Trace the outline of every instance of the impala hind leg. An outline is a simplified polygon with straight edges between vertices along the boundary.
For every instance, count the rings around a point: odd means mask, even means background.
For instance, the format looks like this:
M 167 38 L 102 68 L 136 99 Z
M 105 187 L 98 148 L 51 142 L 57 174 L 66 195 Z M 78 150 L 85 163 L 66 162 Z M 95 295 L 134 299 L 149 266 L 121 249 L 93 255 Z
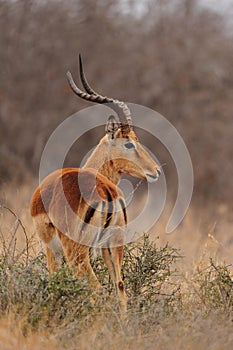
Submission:
M 63 259 L 63 253 L 61 243 L 58 237 L 57 236 L 55 227 L 54 227 L 49 218 L 46 214 L 40 214 L 33 218 L 34 224 L 35 229 L 40 239 L 45 247 L 45 251 L 47 259 L 47 265 L 49 272 L 52 272 L 57 271 L 60 266 Z
M 47 265 L 49 272 L 54 272 L 58 270 L 59 268 L 59 264 L 56 259 L 55 256 L 52 251 L 47 245 L 46 247 L 46 251 Z
M 82 277 L 87 276 L 89 279 L 92 286 L 97 290 L 101 289 L 102 288 L 91 266 L 89 256 L 89 247 L 83 245 L 78 243 L 79 242 L 74 241 L 59 231 L 58 232 L 58 233 L 62 246 L 66 259 L 69 265 L 75 267 L 76 273 L 75 272 L 76 277 Z
M 125 313 L 127 310 L 127 299 L 124 287 L 124 284 L 121 277 L 121 268 L 123 256 L 123 246 L 119 246 L 121 247 L 106 248 L 102 248 L 102 255 L 104 259 L 106 265 L 109 271 L 110 276 L 114 284 L 119 301 L 120 309 L 121 312 Z

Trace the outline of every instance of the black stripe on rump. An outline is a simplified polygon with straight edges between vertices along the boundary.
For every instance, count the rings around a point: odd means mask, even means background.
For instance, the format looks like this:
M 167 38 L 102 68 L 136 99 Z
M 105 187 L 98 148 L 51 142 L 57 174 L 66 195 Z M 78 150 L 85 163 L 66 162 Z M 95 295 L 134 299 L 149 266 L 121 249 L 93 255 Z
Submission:
M 111 194 L 107 189 L 107 198 L 108 202 L 107 213 L 107 217 L 104 225 L 104 229 L 106 229 L 110 224 L 113 214 L 113 203 Z
M 88 208 L 85 215 L 84 221 L 82 225 L 81 232 L 85 229 L 86 225 L 88 225 L 89 224 L 91 220 L 94 215 L 95 212 L 98 205 L 98 203 L 95 203 L 88 207 Z
M 127 215 L 124 201 L 120 198 L 119 201 L 122 208 L 122 212 L 123 210 L 125 224 L 127 224 Z

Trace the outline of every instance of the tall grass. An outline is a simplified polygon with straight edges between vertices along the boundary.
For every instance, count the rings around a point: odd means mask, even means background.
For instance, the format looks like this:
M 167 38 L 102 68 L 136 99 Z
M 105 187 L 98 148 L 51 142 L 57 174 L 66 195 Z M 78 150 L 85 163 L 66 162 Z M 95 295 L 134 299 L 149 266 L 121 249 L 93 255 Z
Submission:
M 184 257 L 180 250 L 167 244 L 159 246 L 157 241 L 151 242 L 149 234 L 145 234 L 141 240 L 125 247 L 124 261 L 122 271 L 128 297 L 127 324 L 122 322 L 119 312 L 117 299 L 106 268 L 101 257 L 92 260 L 93 267 L 103 286 L 103 291 L 96 293 L 90 287 L 87 278 L 76 279 L 71 268 L 64 264 L 58 272 L 49 275 L 45 261 L 45 257 L 33 235 L 29 233 L 21 219 L 8 207 L 1 206 L 2 219 L 7 218 L 11 225 L 5 225 L 3 219 L 0 226 L 0 308 L 1 312 L 0 325 L 0 341 L 1 349 L 13 349 L 16 343 L 11 340 L 13 335 L 17 338 L 24 349 L 54 348 L 59 349 L 89 349 L 95 347 L 95 349 L 129 349 L 137 347 L 141 349 L 154 349 L 155 343 L 158 349 L 162 348 L 171 349 L 196 348 L 205 349 L 209 341 L 217 349 L 230 349 L 232 345 L 231 328 L 233 305 L 233 286 L 231 266 L 220 262 L 213 258 L 196 261 L 192 272 L 185 273 Z M 219 331 L 213 331 L 217 326 Z
M 109 279 L 109 275 L 101 257 L 92 261 L 93 267 L 99 279 L 104 286 L 103 292 L 95 293 L 89 286 L 87 278 L 74 278 L 74 271 L 65 264 L 58 272 L 49 274 L 46 267 L 44 254 L 42 253 L 33 258 L 29 256 L 30 240 L 26 239 L 26 247 L 16 253 L 15 231 L 12 237 L 8 242 L 2 238 L 2 254 L 0 258 L 0 306 L 2 313 L 15 313 L 16 317 L 24 317 L 24 332 L 28 329 L 50 328 L 78 321 L 80 325 L 95 319 L 100 314 L 119 316 L 117 299 L 111 283 Z M 143 240 L 125 247 L 125 257 L 123 267 L 123 271 L 127 294 L 129 298 L 129 318 L 136 317 L 143 320 L 146 312 L 152 308 L 158 308 L 167 313 L 172 306 L 175 296 L 180 289 L 168 279 L 174 274 L 172 265 L 180 256 L 177 250 L 168 246 L 158 249 L 155 244 L 151 243 L 147 234 Z

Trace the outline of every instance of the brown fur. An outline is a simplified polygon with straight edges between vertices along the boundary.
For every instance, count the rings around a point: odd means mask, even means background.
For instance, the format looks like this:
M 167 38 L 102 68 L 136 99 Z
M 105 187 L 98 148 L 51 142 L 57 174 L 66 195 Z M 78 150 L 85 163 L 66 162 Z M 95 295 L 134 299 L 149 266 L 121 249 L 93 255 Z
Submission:
M 100 287 L 99 283 L 91 267 L 89 259 L 89 247 L 74 240 L 76 229 L 75 224 L 67 230 L 67 222 L 72 224 L 73 220 L 73 214 L 83 220 L 84 216 L 88 209 L 90 203 L 98 205 L 102 201 L 108 202 L 110 195 L 112 202 L 119 197 L 123 200 L 122 192 L 110 181 L 104 176 L 92 169 L 86 169 L 70 168 L 58 170 L 46 177 L 34 192 L 31 202 L 31 214 L 34 220 L 36 230 L 41 240 L 45 243 L 46 247 L 47 262 L 49 271 L 56 271 L 58 268 L 64 254 L 69 264 L 76 267 L 76 275 L 77 277 L 86 275 L 90 277 L 90 281 L 98 290 Z M 123 283 L 121 278 L 120 271 L 122 262 L 124 237 L 121 232 L 117 236 L 113 237 L 113 247 L 102 249 L 104 259 L 115 285 L 118 286 L 119 282 Z M 121 308 L 125 310 L 126 306 L 126 298 L 124 290 L 117 288 L 120 300 Z M 119 216 L 117 224 L 121 226 L 125 225 L 124 211 Z M 101 225 L 99 216 L 91 218 L 91 224 L 97 226 Z M 65 216 L 67 205 L 72 209 L 68 211 L 68 217 Z M 105 221 L 107 217 L 107 212 L 102 219 Z M 60 249 L 57 245 L 59 241 L 61 245 Z M 52 243 L 52 250 L 50 246 Z M 121 245 L 116 247 L 114 245 Z
M 127 218 L 123 195 L 117 185 L 122 172 L 143 179 L 155 179 L 159 176 L 160 168 L 142 146 L 132 129 L 127 135 L 120 128 L 116 129 L 107 124 L 107 134 L 102 138 L 82 169 L 72 168 L 58 170 L 46 177 L 35 191 L 31 201 L 31 212 L 37 233 L 46 247 L 47 262 L 49 271 L 56 271 L 61 263 L 64 254 L 68 263 L 75 267 L 77 276 L 87 275 L 95 288 L 99 289 L 100 285 L 92 269 L 89 259 L 89 246 L 95 245 L 98 240 L 102 243 L 106 239 L 107 244 L 101 246 L 102 254 L 112 280 L 114 284 L 119 298 L 121 311 L 126 311 L 127 300 L 121 275 L 125 229 Z M 129 141 L 134 143 L 133 149 L 129 150 L 125 146 Z M 111 237 L 105 235 L 111 227 Z
M 69 264 L 75 266 L 77 276 L 89 275 L 91 281 L 96 288 L 101 288 L 90 264 L 89 257 L 89 246 L 101 247 L 103 257 L 115 286 L 119 298 L 121 311 L 126 311 L 126 296 L 121 275 L 125 229 L 127 222 L 127 215 L 122 192 L 116 186 L 123 172 L 139 178 L 150 181 L 155 181 L 161 172 L 159 167 L 141 145 L 133 130 L 131 117 L 129 108 L 125 103 L 99 95 L 91 88 L 85 78 L 81 57 L 80 58 L 80 77 L 86 92 L 79 89 L 73 80 L 71 73 L 67 73 L 68 81 L 73 92 L 81 98 L 98 103 L 111 103 L 112 109 L 118 113 L 118 121 L 114 116 L 110 116 L 105 128 L 106 134 L 100 141 L 82 169 L 75 168 L 61 169 L 54 172 L 45 178 L 33 194 L 31 202 L 31 212 L 37 233 L 46 246 L 47 263 L 49 271 L 55 271 L 58 267 L 64 253 Z
M 82 188 L 85 198 L 98 201 L 100 198 L 107 201 L 107 191 L 110 192 L 113 199 L 117 198 L 119 193 L 122 195 L 121 191 L 110 181 L 104 176 L 91 169 L 67 168 L 59 169 L 47 176 L 37 188 L 32 196 L 30 210 L 32 217 L 42 213 L 47 213 L 50 209 L 52 201 L 59 201 L 60 190 L 63 189 L 66 198 L 73 211 L 76 212 L 78 205 L 78 200 L 80 196 L 78 179 L 78 175 L 82 184 Z M 96 189 L 93 194 L 92 192 L 96 185 Z

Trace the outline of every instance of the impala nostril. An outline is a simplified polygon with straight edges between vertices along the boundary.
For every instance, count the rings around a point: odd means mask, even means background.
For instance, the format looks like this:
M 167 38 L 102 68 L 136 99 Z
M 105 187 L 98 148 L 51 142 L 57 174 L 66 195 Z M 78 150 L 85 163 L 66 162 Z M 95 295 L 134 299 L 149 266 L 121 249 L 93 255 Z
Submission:
M 161 174 L 161 170 L 157 169 L 157 175 L 160 176 Z

